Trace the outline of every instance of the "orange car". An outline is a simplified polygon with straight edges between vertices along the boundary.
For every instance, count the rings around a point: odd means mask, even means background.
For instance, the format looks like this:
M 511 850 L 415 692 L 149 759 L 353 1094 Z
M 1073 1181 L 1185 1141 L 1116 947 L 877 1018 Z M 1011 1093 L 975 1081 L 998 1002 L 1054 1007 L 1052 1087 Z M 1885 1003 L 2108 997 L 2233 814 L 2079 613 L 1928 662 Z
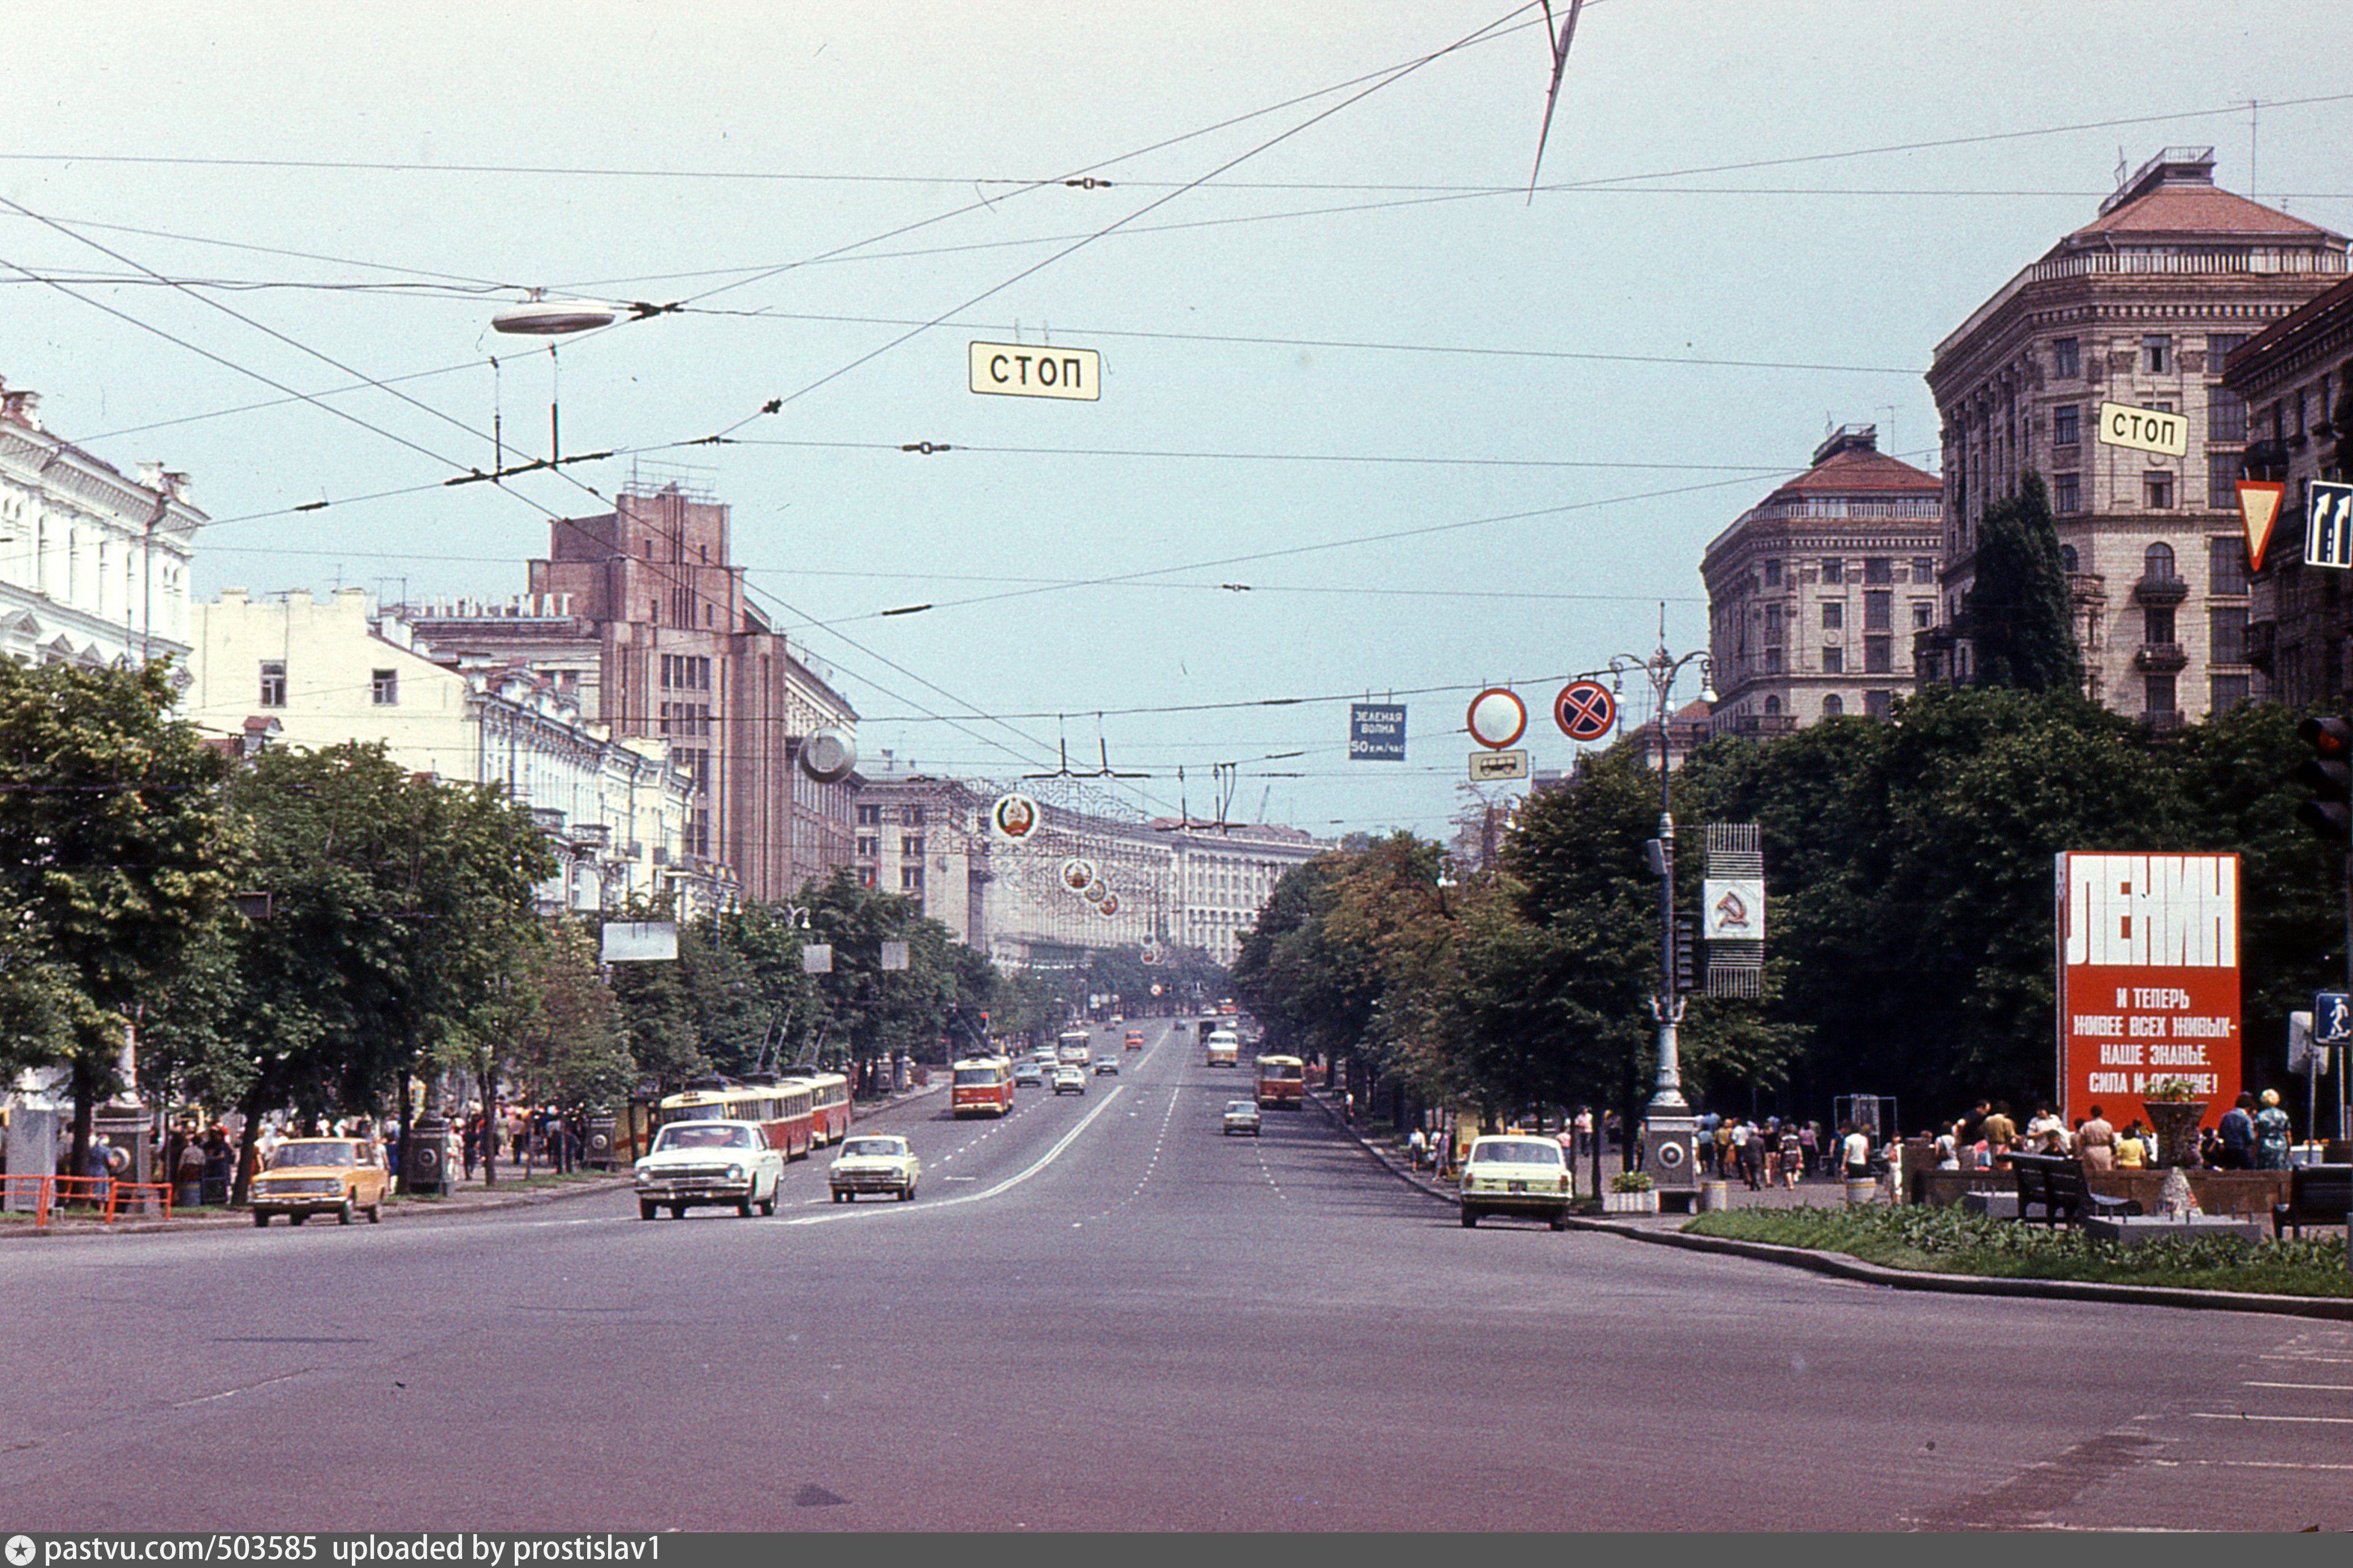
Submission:
M 269 1157 L 269 1164 L 251 1184 L 250 1200 L 255 1225 L 266 1227 L 272 1215 L 282 1214 L 296 1226 L 313 1214 L 334 1214 L 340 1224 L 350 1225 L 355 1212 L 364 1212 L 371 1223 L 378 1223 L 389 1179 L 379 1148 L 372 1140 L 344 1137 L 296 1139 L 280 1143 Z
M 1124 1037 L 1124 1048 L 1131 1051 L 1141 1050 L 1143 1047 L 1143 1037 L 1140 1030 L 1128 1030 Z

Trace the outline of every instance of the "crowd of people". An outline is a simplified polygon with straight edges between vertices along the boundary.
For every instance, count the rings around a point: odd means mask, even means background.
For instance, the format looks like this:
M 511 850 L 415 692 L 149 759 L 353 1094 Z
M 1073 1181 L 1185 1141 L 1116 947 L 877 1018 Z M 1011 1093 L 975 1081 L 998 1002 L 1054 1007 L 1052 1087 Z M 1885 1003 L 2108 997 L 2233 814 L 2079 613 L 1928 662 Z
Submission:
M 1938 1170 L 1999 1169 L 2007 1154 L 2073 1155 L 2091 1173 L 2148 1168 L 2158 1164 L 2157 1135 L 2138 1118 L 2129 1119 L 2120 1131 L 2095 1103 L 2070 1125 L 2042 1103 L 2021 1128 L 2002 1100 L 1980 1100 L 1966 1117 L 1923 1135 L 1932 1138 Z M 2289 1167 L 2293 1126 L 2275 1089 L 2242 1093 L 2216 1127 L 2200 1130 L 2195 1162 L 2205 1168 L 2226 1170 L 2285 1170 Z

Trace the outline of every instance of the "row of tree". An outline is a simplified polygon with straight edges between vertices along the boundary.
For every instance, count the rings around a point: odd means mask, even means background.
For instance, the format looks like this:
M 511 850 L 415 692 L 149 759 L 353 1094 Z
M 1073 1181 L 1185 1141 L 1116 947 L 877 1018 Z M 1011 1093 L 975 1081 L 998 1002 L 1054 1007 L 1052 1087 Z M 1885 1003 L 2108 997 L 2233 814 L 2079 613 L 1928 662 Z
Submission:
M 1759 1001 L 1694 1000 L 1680 1037 L 1686 1082 L 1718 1108 L 1824 1114 L 1840 1093 L 1893 1094 L 1920 1125 L 1989 1094 L 2026 1104 L 2053 1093 L 2054 856 L 2059 851 L 2236 851 L 2241 857 L 2245 1072 L 2252 1086 L 2284 1079 L 2285 1015 L 2346 968 L 2338 861 L 2295 821 L 2297 714 L 2253 705 L 2172 732 L 2156 732 L 2066 691 L 1938 688 L 1897 704 L 1891 719 L 1840 718 L 1761 744 L 1724 739 L 1697 751 L 1672 776 L 1670 799 L 1685 846 L 1706 821 L 1760 825 L 1771 907 L 1765 994 Z M 1657 882 L 1643 858 L 1661 811 L 1660 780 L 1645 756 L 1622 748 L 1586 759 L 1571 779 L 1530 799 L 1490 860 L 1406 835 L 1360 841 L 1287 874 L 1235 965 L 1235 985 L 1275 1040 L 1359 1062 L 1425 1100 L 1489 1108 L 1637 1105 L 1651 1082 L 1660 937 Z M 1678 857 L 1677 908 L 1698 907 L 1699 856 Z

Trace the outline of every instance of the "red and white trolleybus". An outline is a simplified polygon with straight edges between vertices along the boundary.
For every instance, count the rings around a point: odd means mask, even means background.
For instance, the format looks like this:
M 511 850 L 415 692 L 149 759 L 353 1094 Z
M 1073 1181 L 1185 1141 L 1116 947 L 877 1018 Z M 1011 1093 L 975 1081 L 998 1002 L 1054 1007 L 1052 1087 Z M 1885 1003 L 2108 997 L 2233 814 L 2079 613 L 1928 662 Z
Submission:
M 818 1146 L 835 1144 L 848 1135 L 852 1121 L 852 1099 L 848 1077 L 839 1073 L 800 1072 L 789 1075 L 782 1081 L 805 1085 L 810 1091 L 812 1102 L 812 1141 Z
M 1303 1105 L 1304 1064 L 1303 1059 L 1295 1056 L 1273 1055 L 1256 1058 L 1256 1101 L 1261 1108 L 1299 1110 Z
M 766 1142 L 789 1160 L 805 1157 L 812 1147 L 814 1119 L 810 1086 L 801 1080 L 733 1084 L 719 1080 L 699 1080 L 684 1091 L 663 1098 L 656 1107 L 655 1128 L 673 1122 L 720 1120 L 754 1122 L 761 1126 Z
M 966 1058 L 951 1064 L 951 1100 L 953 1115 L 958 1118 L 976 1115 L 1004 1117 L 1012 1108 L 1014 1094 L 1013 1067 L 1008 1058 Z

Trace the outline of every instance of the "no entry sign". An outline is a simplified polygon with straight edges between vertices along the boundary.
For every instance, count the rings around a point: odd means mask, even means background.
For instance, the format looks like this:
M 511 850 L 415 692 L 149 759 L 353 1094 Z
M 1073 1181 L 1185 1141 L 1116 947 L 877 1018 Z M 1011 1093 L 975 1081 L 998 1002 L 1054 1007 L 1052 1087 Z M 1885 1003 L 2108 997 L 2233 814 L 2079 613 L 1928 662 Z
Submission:
M 1555 700 L 1554 711 L 1558 726 L 1572 741 L 1595 742 L 1608 736 L 1616 721 L 1616 700 L 1609 689 L 1594 680 L 1581 679 L 1567 685 Z

